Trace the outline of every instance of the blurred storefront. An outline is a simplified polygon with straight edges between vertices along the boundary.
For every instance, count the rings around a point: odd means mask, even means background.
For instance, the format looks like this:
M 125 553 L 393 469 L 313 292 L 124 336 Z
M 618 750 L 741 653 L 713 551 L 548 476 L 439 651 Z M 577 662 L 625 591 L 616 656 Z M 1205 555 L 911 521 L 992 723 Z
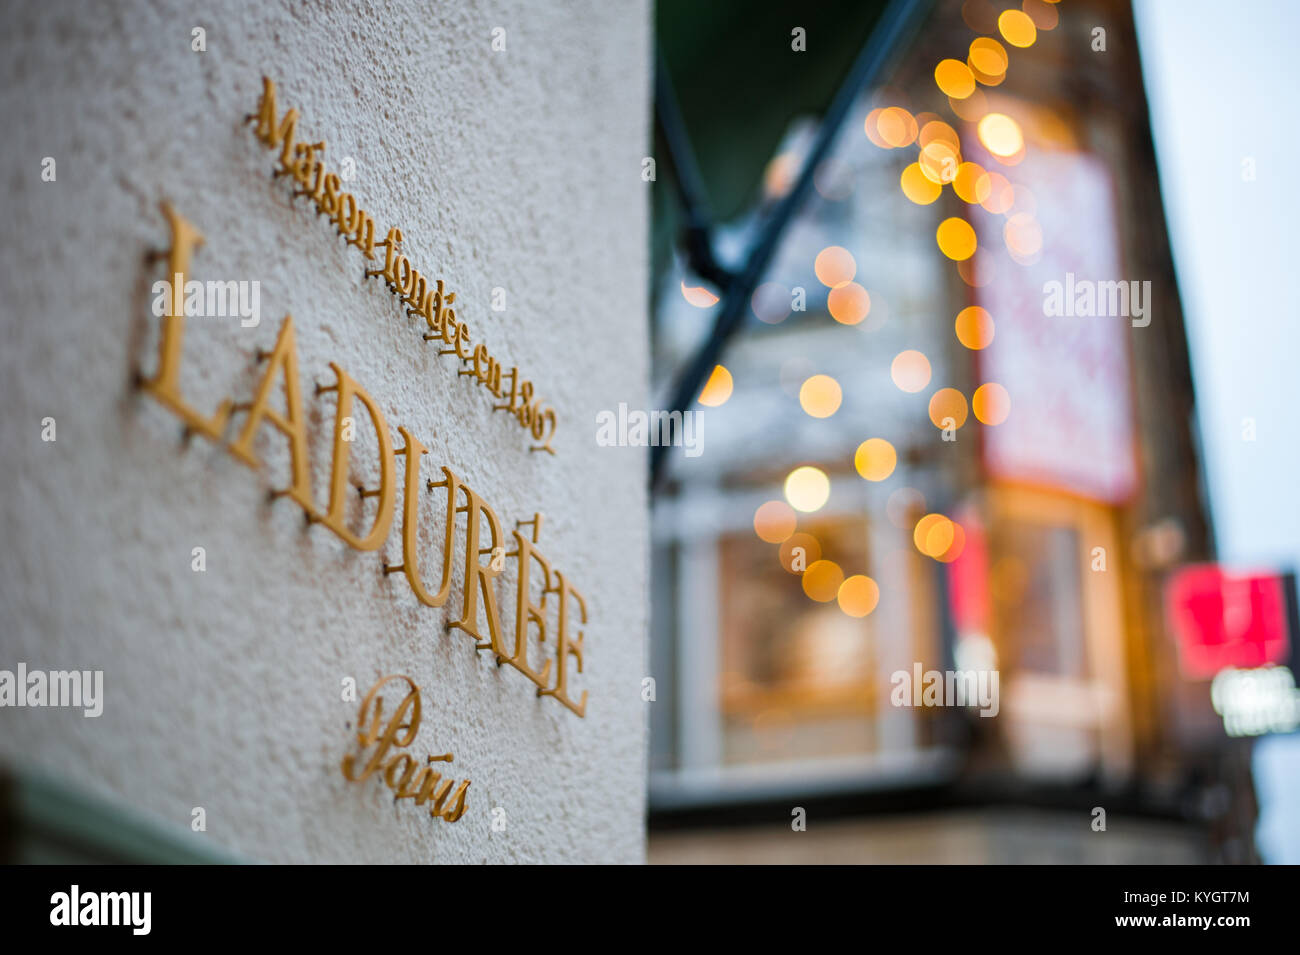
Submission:
M 1166 619 L 1167 581 L 1181 566 L 1214 559 L 1193 420 L 1193 389 L 1130 9 L 1120 2 L 994 4 L 941 2 L 917 12 L 885 82 L 861 92 L 747 304 L 745 328 L 733 337 L 699 397 L 704 453 L 670 455 L 654 499 L 652 669 L 661 692 L 651 714 L 651 859 L 776 860 L 795 850 L 780 840 L 801 808 L 849 817 L 820 837 L 841 861 L 1251 861 L 1254 811 L 1246 743 L 1226 737 L 1205 677 L 1188 678 Z M 700 345 L 727 281 L 699 274 L 698 260 L 679 253 L 661 275 L 653 357 L 661 393 Z M 820 132 L 814 118 L 790 123 L 751 191 L 752 202 L 715 231 L 718 260 L 738 261 L 791 187 Z M 687 71 L 670 53 L 663 62 L 682 104 L 728 82 L 737 116 L 765 108 L 736 92 L 746 78 Z M 910 687 L 930 671 L 988 675 L 988 685 L 932 706 Z M 932 836 L 951 826 L 957 853 L 939 837 L 894 841 L 908 799 L 930 811 L 921 828 Z M 1057 850 L 1030 851 L 1038 838 L 1013 839 L 1017 806 L 1037 807 L 1022 834 L 1055 829 Z M 860 21 L 879 31 L 903 4 L 841 12 L 849 36 Z M 769 828 L 772 839 L 739 843 L 715 827 L 739 820 Z M 670 3 L 660 7 L 660 36 L 689 12 Z M 1098 807 L 1129 821 L 1096 827 Z M 725 143 L 725 127 L 695 140 Z M 1087 848 L 1104 831 L 1109 850 Z

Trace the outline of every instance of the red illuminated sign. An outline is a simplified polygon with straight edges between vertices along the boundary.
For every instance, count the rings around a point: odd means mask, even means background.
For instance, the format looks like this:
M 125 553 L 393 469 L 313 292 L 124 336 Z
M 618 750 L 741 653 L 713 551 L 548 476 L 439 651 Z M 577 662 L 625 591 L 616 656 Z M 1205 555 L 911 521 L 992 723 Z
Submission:
M 1171 577 L 1166 588 L 1166 608 L 1170 624 L 1179 648 L 1180 665 L 1184 675 L 1193 679 L 1209 679 L 1227 666 L 1245 669 L 1286 662 L 1289 650 L 1287 605 L 1284 579 L 1276 575 L 1236 575 L 1227 573 L 1216 565 L 1199 565 L 1180 570 Z

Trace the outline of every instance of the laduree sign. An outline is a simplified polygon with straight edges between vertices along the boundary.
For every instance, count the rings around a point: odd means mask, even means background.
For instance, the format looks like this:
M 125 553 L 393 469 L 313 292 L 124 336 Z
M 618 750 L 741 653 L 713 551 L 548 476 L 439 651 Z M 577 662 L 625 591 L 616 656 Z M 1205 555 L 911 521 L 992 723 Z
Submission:
M 188 430 L 224 446 L 233 456 L 255 470 L 261 465 L 253 442 L 266 424 L 275 428 L 289 443 L 291 480 L 289 486 L 271 492 L 272 499 L 286 497 L 302 508 L 309 524 L 322 524 L 356 550 L 373 551 L 385 544 L 393 520 L 396 500 L 395 458 L 402 455 L 405 463 L 402 502 L 402 564 L 383 564 L 383 574 L 403 573 L 417 599 L 426 607 L 441 608 L 450 598 L 458 513 L 466 514 L 464 542 L 464 583 L 460 618 L 447 626 L 473 637 L 476 651 L 490 650 L 498 664 L 509 664 L 537 686 L 537 695 L 552 696 L 580 717 L 585 715 L 587 692 L 575 701 L 568 683 L 570 657 L 582 672 L 585 634 L 575 627 L 588 621 L 586 600 L 564 573 L 554 568 L 536 546 L 542 522 L 541 514 L 517 523 L 512 533 L 515 549 L 507 553 L 501 521 L 494 511 L 462 478 L 443 465 L 441 481 L 421 481 L 420 464 L 427 449 L 404 425 L 397 429 L 405 445 L 394 450 L 388 425 L 376 402 L 337 362 L 329 363 L 337 382 L 316 388 L 316 396 L 336 394 L 331 478 L 328 504 L 318 504 L 311 488 L 307 437 L 292 315 L 284 317 L 274 348 L 261 356 L 267 367 L 250 402 L 221 401 L 212 414 L 199 413 L 181 393 L 179 373 L 183 351 L 184 318 L 171 303 L 162 319 L 157 372 L 141 383 L 145 391 L 178 416 Z M 358 534 L 347 525 L 347 505 L 354 485 L 350 476 L 352 417 L 356 401 L 365 408 L 377 436 L 380 476 L 378 489 L 362 489 L 362 497 L 377 500 L 369 530 Z M 423 493 L 443 490 L 442 576 L 436 591 L 425 584 L 420 568 L 417 531 Z M 167 272 L 183 285 L 193 250 L 204 241 L 199 231 L 169 206 L 163 205 L 172 233 Z M 513 645 L 507 642 L 496 600 L 494 581 L 505 570 L 505 559 L 517 560 L 516 609 Z M 548 596 L 554 594 L 555 656 L 539 672 L 528 658 L 529 635 L 535 629 L 538 642 L 545 642 L 550 621 Z M 225 438 L 232 417 L 243 413 L 245 422 L 231 442 Z M 533 572 L 540 574 L 540 600 L 532 599 Z M 277 385 L 282 394 L 284 411 L 271 407 Z M 526 538 L 517 528 L 532 523 L 532 534 Z
M 388 423 L 373 397 L 336 362 L 329 362 L 335 383 L 315 386 L 314 398 L 333 394 L 335 409 L 328 499 L 318 502 L 310 478 L 309 442 L 292 315 L 284 315 L 273 349 L 256 355 L 265 368 L 250 401 L 221 400 L 213 412 L 201 412 L 186 399 L 180 382 L 186 317 L 180 293 L 204 235 L 166 202 L 162 207 L 171 233 L 166 272 L 175 289 L 161 318 L 157 368 L 139 380 L 140 388 L 182 420 L 185 432 L 213 441 L 251 469 L 262 467 L 255 443 L 268 425 L 288 443 L 289 485 L 270 491 L 271 500 L 286 498 L 301 508 L 309 526 L 322 526 L 359 551 L 376 551 L 387 542 L 397 507 L 397 457 L 402 457 L 401 531 L 402 563 L 381 563 L 384 577 L 401 572 L 421 605 L 439 609 L 450 602 L 461 514 L 463 523 L 463 580 L 459 617 L 445 626 L 471 637 L 475 651 L 489 651 L 497 665 L 510 665 L 535 686 L 537 695 L 552 697 L 579 717 L 586 716 L 587 690 L 577 697 L 569 679 L 572 668 L 582 673 L 588 608 L 584 595 L 538 550 L 542 514 L 514 522 L 511 551 L 498 514 L 462 477 L 443 465 L 439 481 L 421 478 L 421 460 L 428 450 L 406 426 L 396 428 L 404 446 L 395 449 Z M 275 126 L 274 86 L 266 80 L 257 132 L 266 144 L 281 146 L 281 171 L 312 187 L 312 198 L 369 257 L 378 248 L 387 248 L 384 267 L 366 273 L 383 276 L 411 313 L 425 318 L 431 333 L 467 364 L 478 383 L 499 394 L 501 367 L 482 344 L 467 353 L 468 331 L 450 307 L 455 298 L 439 279 L 432 288 L 399 252 L 400 230 L 390 230 L 385 242 L 373 242 L 373 221 L 348 194 L 338 195 L 336 179 L 319 160 L 325 146 L 294 143 L 294 110 Z M 358 740 L 372 755 L 364 764 L 351 757 L 342 766 L 349 779 L 363 779 L 380 770 L 399 798 L 433 799 L 433 814 L 452 821 L 464 811 L 465 782 L 447 804 L 447 787 L 434 791 L 439 775 L 427 769 L 414 781 L 414 759 L 383 753 L 411 744 L 419 727 L 419 690 L 407 677 L 388 677 L 371 690 L 361 708 Z M 532 450 L 549 450 L 555 413 L 532 402 L 532 387 L 512 367 L 506 409 L 545 444 Z M 379 484 L 369 489 L 353 482 L 351 454 L 355 405 L 361 405 L 373 426 L 378 452 Z M 441 501 L 441 572 L 436 586 L 426 583 L 418 540 L 419 523 L 429 495 Z M 517 562 L 513 626 L 508 632 L 497 604 L 496 582 L 509 560 Z M 409 690 L 391 719 L 383 725 L 377 691 L 386 682 L 405 679 Z M 357 489 L 369 515 L 369 526 L 355 531 L 348 514 Z M 531 642 L 544 646 L 550 637 L 555 652 L 539 667 L 529 656 Z M 244 422 L 227 436 L 238 415 Z
M 453 753 L 426 756 L 426 764 L 422 769 L 415 757 L 401 751 L 413 744 L 420 729 L 422 708 L 419 688 L 408 676 L 393 675 L 382 678 L 370 690 L 362 702 L 358 715 L 357 737 L 359 753 L 344 756 L 341 766 L 343 774 L 349 781 L 362 782 L 378 772 L 394 794 L 394 801 L 410 797 L 418 807 L 430 802 L 429 815 L 452 823 L 460 819 L 466 808 L 466 793 L 471 781 L 463 780 L 452 794 L 453 779 L 442 780 L 442 775 L 433 768 L 433 763 L 454 761 Z M 383 714 L 383 698 L 380 691 L 391 684 L 405 690 L 400 702 L 386 719 Z
M 432 285 L 401 251 L 403 236 L 401 228 L 391 227 L 382 241 L 375 242 L 375 221 L 350 192 L 342 191 L 342 179 L 324 163 L 325 141 L 306 143 L 297 141 L 298 110 L 290 108 L 277 120 L 276 85 L 265 76 L 259 111 L 246 119 L 255 123 L 255 134 L 268 149 L 279 149 L 277 176 L 286 175 L 299 185 L 293 196 L 307 196 L 349 244 L 358 247 L 368 259 L 375 259 L 375 249 L 385 249 L 384 267 L 365 270 L 366 277 L 383 277 L 388 288 L 406 308 L 407 317 L 423 317 L 429 331 L 422 335 L 425 342 L 438 341 L 448 346 L 437 354 L 453 356 L 472 367 L 458 371 L 506 403 L 492 406 L 494 411 L 506 411 L 541 444 L 531 446 L 529 450 L 555 453 L 552 443 L 558 422 L 555 410 L 534 399 L 534 383 L 522 377 L 517 365 L 503 374 L 503 365 L 482 342 L 469 351 L 470 331 L 466 321 L 456 319 L 456 292 L 447 291 L 441 278 Z M 508 391 L 502 390 L 505 378 L 511 383 Z

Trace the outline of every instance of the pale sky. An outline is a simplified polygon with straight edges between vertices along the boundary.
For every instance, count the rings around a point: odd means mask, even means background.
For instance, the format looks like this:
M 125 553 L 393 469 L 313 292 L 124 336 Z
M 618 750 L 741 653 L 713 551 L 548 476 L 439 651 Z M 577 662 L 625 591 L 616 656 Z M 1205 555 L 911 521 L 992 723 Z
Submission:
M 1300 34 L 1300 4 L 1292 0 L 1136 0 L 1135 12 L 1166 208 L 1190 344 L 1210 501 L 1221 562 L 1244 569 L 1294 569 L 1300 566 L 1300 449 L 1297 439 L 1297 396 L 1300 392 L 1300 292 L 1297 288 L 1298 157 L 1296 39 Z M 1300 863 L 1300 736 L 1268 737 L 1257 746 L 1256 781 L 1262 808 L 1259 842 L 1268 862 Z M 1243 440 L 1244 419 L 1254 419 L 1256 440 Z

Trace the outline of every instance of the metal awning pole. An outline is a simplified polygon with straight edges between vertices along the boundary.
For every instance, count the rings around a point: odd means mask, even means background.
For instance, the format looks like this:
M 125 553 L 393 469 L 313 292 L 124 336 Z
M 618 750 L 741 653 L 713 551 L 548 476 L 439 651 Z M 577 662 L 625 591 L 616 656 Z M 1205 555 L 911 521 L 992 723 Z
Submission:
M 751 246 L 742 269 L 737 273 L 724 273 L 730 278 L 722 288 L 721 307 L 709 336 L 678 377 L 668 411 L 685 411 L 693 404 L 712 369 L 717 364 L 731 337 L 744 325 L 749 298 L 768 267 L 788 225 L 812 189 L 815 171 L 828 155 L 843 124 L 862 90 L 876 83 L 890 55 L 920 21 L 929 6 L 928 0 L 892 0 L 866 43 L 824 117 L 815 142 L 792 188 L 779 202 Z M 651 448 L 651 490 L 659 486 L 666 472 L 667 445 L 657 445 Z M 685 197 L 689 188 L 703 191 L 688 148 L 689 164 L 696 179 L 691 183 L 678 181 Z M 702 194 L 691 196 L 697 210 L 702 202 Z M 673 157 L 674 168 L 680 171 L 679 157 Z M 661 59 L 659 69 L 666 76 Z

